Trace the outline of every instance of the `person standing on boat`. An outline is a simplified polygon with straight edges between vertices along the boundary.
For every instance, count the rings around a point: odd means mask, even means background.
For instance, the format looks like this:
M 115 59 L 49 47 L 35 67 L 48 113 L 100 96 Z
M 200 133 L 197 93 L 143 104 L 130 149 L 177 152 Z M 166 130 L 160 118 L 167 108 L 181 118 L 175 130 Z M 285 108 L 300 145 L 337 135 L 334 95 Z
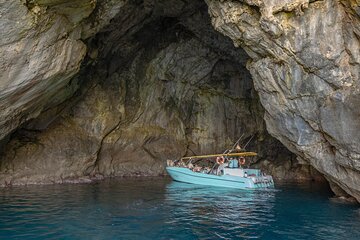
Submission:
M 229 161 L 228 167 L 231 168 L 238 168 L 239 167 L 239 163 L 237 159 L 235 158 L 230 158 Z
M 218 166 L 216 174 L 218 175 L 222 175 L 224 174 L 225 160 L 223 156 L 219 157 L 216 158 L 216 163 L 220 166 Z

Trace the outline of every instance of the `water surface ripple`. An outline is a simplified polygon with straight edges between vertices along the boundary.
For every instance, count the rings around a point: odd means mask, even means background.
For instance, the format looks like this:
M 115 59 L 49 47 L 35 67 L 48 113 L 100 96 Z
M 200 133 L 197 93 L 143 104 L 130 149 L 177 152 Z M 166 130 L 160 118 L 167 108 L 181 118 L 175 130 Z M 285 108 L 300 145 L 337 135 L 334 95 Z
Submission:
M 278 184 L 276 189 L 269 190 L 249 191 L 215 188 L 173 182 L 166 178 L 147 178 L 143 179 L 124 179 L 104 181 L 94 184 L 17 187 L 0 190 L 0 239 L 360 239 L 360 213 L 358 205 L 340 204 L 329 200 L 331 194 L 326 186 L 314 183 L 292 184 Z

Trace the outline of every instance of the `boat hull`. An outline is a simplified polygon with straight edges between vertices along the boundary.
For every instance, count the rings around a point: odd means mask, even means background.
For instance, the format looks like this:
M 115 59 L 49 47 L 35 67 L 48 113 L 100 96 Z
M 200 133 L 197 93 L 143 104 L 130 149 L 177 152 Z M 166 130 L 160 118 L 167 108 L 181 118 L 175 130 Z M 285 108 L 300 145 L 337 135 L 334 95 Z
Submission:
M 169 174 L 172 178 L 172 179 L 176 181 L 194 184 L 222 187 L 242 189 L 247 189 L 270 188 L 275 186 L 272 180 L 267 182 L 263 182 L 255 181 L 251 178 L 247 177 L 242 177 L 227 175 L 221 175 L 221 176 L 209 174 L 204 173 L 194 172 L 187 168 L 181 167 L 167 167 L 166 169 Z

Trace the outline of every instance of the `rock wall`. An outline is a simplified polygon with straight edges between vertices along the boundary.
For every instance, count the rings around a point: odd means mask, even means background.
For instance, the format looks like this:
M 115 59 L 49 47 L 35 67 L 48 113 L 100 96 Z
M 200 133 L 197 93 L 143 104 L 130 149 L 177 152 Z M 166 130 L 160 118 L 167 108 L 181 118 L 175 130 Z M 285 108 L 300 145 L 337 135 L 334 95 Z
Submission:
M 259 156 L 254 164 L 265 169 L 276 177 L 293 179 L 306 178 L 319 178 L 319 174 L 304 160 L 300 165 L 297 158 L 281 144 L 267 133 L 263 118 L 264 110 L 253 87 L 252 78 L 248 70 L 244 67 L 249 58 L 258 59 L 250 47 L 242 45 L 248 54 L 241 48 L 235 48 L 231 40 L 212 29 L 206 3 L 202 1 L 164 0 L 151 1 L 81 0 L 72 1 L 66 0 L 29 0 L 25 1 L 0 2 L 0 9 L 2 16 L 0 22 L 5 36 L 0 44 L 0 100 L 0 138 L 4 149 L 0 157 L 0 185 L 53 183 L 87 181 L 111 176 L 150 175 L 164 174 L 165 159 L 187 155 L 224 151 L 242 134 L 244 144 L 252 135 L 256 136 L 247 148 L 259 152 Z M 272 98 L 267 101 L 260 93 L 265 110 L 270 103 L 277 107 Z M 250 68 L 252 75 L 258 79 L 256 72 L 262 72 L 260 66 Z M 281 33 L 276 24 L 267 26 L 276 35 Z M 208 2 L 215 15 L 218 2 Z M 254 10 L 249 18 L 256 18 L 261 15 Z M 265 16 L 273 21 L 272 11 Z M 256 80 L 255 86 L 261 94 L 261 88 Z M 19 11 L 23 19 L 18 21 Z M 265 51 L 271 51 L 272 44 Z
M 334 0 L 322 1 L 294 0 L 280 1 L 254 1 L 250 0 L 236 1 L 223 1 L 207 0 L 214 28 L 232 39 L 235 45 L 244 49 L 252 59 L 247 66 L 253 78 L 255 87 L 265 110 L 265 119 L 268 131 L 299 157 L 301 161 L 309 163 L 322 173 L 330 181 L 332 188 L 336 193 L 341 194 L 340 188 L 360 202 L 360 110 L 359 106 L 360 100 L 359 76 L 360 70 L 360 20 L 359 1 L 338 1 Z
M 70 81 L 79 70 L 86 53 L 86 46 L 82 40 L 93 35 L 115 15 L 124 3 L 124 1 L 103 1 L 102 6 L 96 5 L 96 0 L 77 0 L 73 1 L 63 0 L 54 1 L 46 0 L 19 0 L 15 1 L 0 1 L 0 12 L 1 16 L 0 25 L 2 32 L 0 44 L 0 139 L 3 139 L 25 122 L 36 117 L 43 111 L 57 105 L 73 95 L 78 87 L 77 81 Z
M 41 133 L 34 132 L 30 138 L 25 138 L 30 129 L 24 130 L 21 137 L 13 139 L 8 146 L 5 157 L 2 161 L 3 177 L 5 182 L 14 184 L 29 183 L 59 182 L 87 177 L 133 175 L 155 175 L 163 173 L 165 160 L 169 158 L 175 158 L 190 153 L 219 151 L 230 145 L 234 137 L 247 130 L 246 125 L 253 132 L 261 129 L 262 121 L 261 116 L 252 116 L 251 110 L 252 104 L 247 91 L 251 90 L 251 81 L 246 70 L 242 75 L 237 64 L 220 59 L 219 56 L 194 39 L 185 39 L 175 43 L 171 43 L 163 49 L 148 56 L 150 49 L 139 50 L 127 70 L 114 71 L 108 78 L 102 79 L 103 72 L 95 72 L 98 79 L 92 80 L 84 97 L 57 121 L 50 125 L 47 130 Z M 33 131 L 39 124 L 34 121 L 31 125 Z M 227 84 L 224 84 L 222 77 L 226 74 Z M 243 124 L 250 119 L 253 124 Z
M 13 134 L 0 160 L 0 185 L 88 181 L 106 176 L 153 175 L 163 174 L 166 159 L 187 155 L 223 151 L 244 133 L 243 143 L 252 135 L 256 136 L 248 148 L 259 152 L 258 165 L 281 178 L 310 178 L 318 174 L 307 165 L 299 165 L 296 159 L 277 141 L 266 132 L 263 117 L 264 111 L 254 90 L 250 74 L 244 66 L 248 57 L 241 48 L 234 48 L 231 41 L 214 30 L 211 26 L 206 4 L 200 1 L 194 1 L 184 4 L 179 1 L 133 2 L 114 5 L 110 0 L 104 5 L 96 5 L 93 13 L 81 20 L 74 20 L 81 31 L 80 39 L 87 45 L 87 57 L 75 51 L 71 53 L 83 60 L 80 72 L 70 80 L 63 78 L 60 72 L 58 80 L 71 89 L 65 97 L 58 88 L 56 97 L 49 97 L 51 107 L 41 108 L 42 114 L 36 118 L 23 124 L 21 128 Z M 64 13 L 63 5 L 49 5 L 45 10 L 55 14 Z M 118 12 L 109 14 L 109 5 Z M 107 18 L 111 18 L 111 24 L 105 24 Z M 52 59 L 57 62 L 57 55 Z

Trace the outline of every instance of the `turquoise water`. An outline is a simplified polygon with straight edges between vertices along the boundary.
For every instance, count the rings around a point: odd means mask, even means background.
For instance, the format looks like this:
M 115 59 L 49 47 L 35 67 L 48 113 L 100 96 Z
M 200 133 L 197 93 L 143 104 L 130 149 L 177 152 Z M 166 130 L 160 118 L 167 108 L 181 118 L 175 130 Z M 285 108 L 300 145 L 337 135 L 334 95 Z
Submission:
M 277 189 L 270 190 L 250 191 L 227 189 L 220 189 L 174 182 L 167 178 L 130 179 L 110 180 L 94 184 L 18 187 L 0 190 L 0 239 L 360 239 L 360 211 L 358 205 L 342 204 L 329 200 L 331 194 L 326 186 L 312 183 L 298 184 L 277 184 Z

